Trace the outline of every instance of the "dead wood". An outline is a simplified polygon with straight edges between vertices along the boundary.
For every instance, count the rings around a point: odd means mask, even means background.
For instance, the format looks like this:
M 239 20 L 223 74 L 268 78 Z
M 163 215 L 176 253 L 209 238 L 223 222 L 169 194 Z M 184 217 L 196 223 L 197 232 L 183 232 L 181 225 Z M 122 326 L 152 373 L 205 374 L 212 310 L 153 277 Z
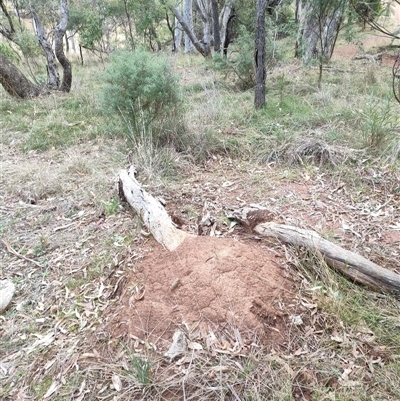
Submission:
M 374 62 L 381 61 L 383 53 L 376 53 L 378 54 L 370 55 L 372 54 L 367 54 L 355 56 L 354 55 L 353 60 L 361 60 L 365 59 L 371 62 Z
M 157 241 L 170 251 L 176 249 L 186 238 L 192 235 L 183 231 L 175 227 L 170 217 L 160 202 L 153 197 L 144 190 L 135 178 L 136 169 L 132 166 L 128 171 L 122 170 L 119 175 L 119 189 L 120 197 L 123 197 L 141 217 L 144 223 Z
M 303 246 L 315 252 L 320 253 L 328 265 L 356 282 L 367 286 L 375 290 L 386 291 L 394 294 L 400 297 L 400 275 L 382 267 L 355 253 L 347 250 L 339 246 L 324 239 L 314 231 L 301 229 L 296 227 L 269 222 L 260 224 L 254 227 L 254 231 L 264 236 L 276 238 L 283 242 L 296 246 Z
M 375 290 L 387 291 L 400 297 L 400 275 L 382 267 L 355 253 L 345 249 L 324 239 L 314 231 L 301 229 L 297 227 L 279 224 L 265 221 L 270 219 L 272 215 L 264 210 L 246 213 L 245 219 L 249 220 L 247 227 L 264 236 L 276 238 L 283 242 L 296 246 L 303 246 L 315 252 L 320 253 L 328 265 L 356 282 L 367 286 Z M 195 236 L 177 229 L 170 217 L 160 202 L 145 191 L 135 178 L 136 169 L 132 166 L 128 171 L 122 170 L 119 175 L 119 191 L 120 197 L 127 201 L 140 216 L 157 241 L 171 251 L 177 248 L 186 238 Z

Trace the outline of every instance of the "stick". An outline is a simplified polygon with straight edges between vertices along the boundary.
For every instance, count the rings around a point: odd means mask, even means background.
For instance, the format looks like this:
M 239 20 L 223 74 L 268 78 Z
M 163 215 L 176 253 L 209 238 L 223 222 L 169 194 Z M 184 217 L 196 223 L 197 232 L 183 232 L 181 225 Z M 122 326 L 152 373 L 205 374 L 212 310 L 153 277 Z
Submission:
M 34 260 L 24 256 L 19 253 L 13 249 L 5 239 L 0 240 L 2 241 L 6 248 L 9 253 L 19 258 L 27 261 L 32 263 L 41 268 L 44 268 L 44 266 Z

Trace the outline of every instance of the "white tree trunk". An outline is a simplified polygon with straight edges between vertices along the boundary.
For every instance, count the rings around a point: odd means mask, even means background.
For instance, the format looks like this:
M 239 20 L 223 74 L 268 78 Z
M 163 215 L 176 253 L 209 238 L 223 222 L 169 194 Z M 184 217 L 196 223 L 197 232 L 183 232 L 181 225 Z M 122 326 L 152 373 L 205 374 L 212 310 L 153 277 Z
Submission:
M 181 45 L 182 41 L 182 27 L 180 23 L 176 17 L 175 16 L 175 21 L 174 40 L 174 48 L 176 52 L 180 52 Z
M 39 43 L 45 53 L 46 58 L 47 62 L 47 84 L 50 88 L 54 89 L 58 89 L 60 83 L 60 79 L 57 64 L 56 59 L 51 43 L 48 41 L 46 32 L 41 21 L 39 17 L 33 8 L 31 8 L 31 12 L 33 16 L 34 22 L 34 26 Z
M 210 46 L 205 46 L 202 42 L 198 40 L 193 30 L 194 29 L 190 29 L 189 25 L 187 25 L 186 21 L 182 15 L 180 13 L 178 7 L 173 7 L 172 10 L 175 16 L 179 21 L 185 33 L 185 34 L 190 40 L 193 46 L 205 57 L 209 57 L 211 54 Z
M 211 4 L 210 0 L 195 0 L 195 4 L 197 9 L 198 10 L 203 23 L 203 40 L 204 46 L 208 46 L 209 47 L 211 43 L 211 37 L 212 17 L 212 13 Z
M 183 16 L 186 23 L 190 30 L 191 31 L 193 31 L 192 7 L 192 0 L 184 0 Z M 190 38 L 186 32 L 185 33 L 184 37 L 185 49 L 185 53 L 193 52 L 194 51 L 194 47 L 192 42 Z
M 77 52 L 75 43 L 75 39 L 74 36 L 71 35 L 71 31 L 67 31 L 67 35 L 70 48 L 71 48 L 73 53 L 75 53 Z
M 232 6 L 231 1 L 227 1 L 225 5 L 223 7 L 220 16 L 220 37 L 222 49 L 226 52 L 227 42 L 228 29 L 228 25 L 229 19 L 232 13 Z
M 344 8 L 345 4 L 345 0 L 334 0 L 330 3 L 324 2 L 320 0 L 313 2 L 303 1 L 301 0 L 297 2 L 297 8 L 296 13 L 299 24 L 299 28 L 296 45 L 296 55 L 302 58 L 303 63 L 307 64 L 314 58 L 324 61 L 328 61 L 331 57 L 343 17 Z
M 63 41 L 68 23 L 69 13 L 68 0 L 60 0 L 60 22 L 56 27 L 54 31 L 55 45 L 55 54 L 58 60 L 63 68 L 63 78 L 59 90 L 65 92 L 69 92 L 71 88 L 72 82 L 72 69 L 71 64 L 68 59 L 65 55 L 63 47 Z

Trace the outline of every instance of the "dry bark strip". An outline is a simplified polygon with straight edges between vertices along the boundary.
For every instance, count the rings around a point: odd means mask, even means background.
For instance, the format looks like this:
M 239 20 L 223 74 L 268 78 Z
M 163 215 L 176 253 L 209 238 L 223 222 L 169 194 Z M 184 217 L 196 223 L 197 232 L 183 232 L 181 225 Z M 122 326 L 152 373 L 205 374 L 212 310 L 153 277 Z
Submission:
M 367 286 L 375 290 L 390 292 L 400 297 L 400 275 L 382 267 L 355 253 L 347 250 L 339 246 L 324 239 L 314 231 L 301 229 L 297 227 L 279 224 L 272 222 L 259 224 L 254 227 L 254 231 L 261 235 L 276 238 L 283 242 L 296 246 L 303 246 L 313 251 L 321 254 L 328 265 L 356 282 Z
M 367 286 L 375 290 L 389 292 L 400 297 L 400 275 L 382 267 L 355 253 L 345 249 L 324 239 L 314 231 L 301 229 L 297 227 L 279 224 L 273 222 L 263 223 L 253 219 L 255 224 L 250 221 L 248 226 L 261 235 L 275 238 L 283 242 L 296 246 L 303 246 L 315 252 L 320 253 L 328 265 L 356 282 Z M 128 171 L 122 170 L 119 175 L 119 187 L 120 197 L 124 198 L 140 216 L 157 241 L 171 251 L 175 249 L 187 238 L 193 235 L 177 229 L 161 203 L 143 189 L 135 178 L 136 169 L 132 166 Z M 261 213 L 260 217 L 265 215 Z
M 143 189 L 135 178 L 136 170 L 132 165 L 128 171 L 122 170 L 119 175 L 119 191 L 120 197 L 124 197 L 125 199 L 140 216 L 147 227 L 157 241 L 170 251 L 175 249 L 188 237 L 192 235 L 176 228 L 173 223 L 169 215 L 159 201 L 149 194 Z

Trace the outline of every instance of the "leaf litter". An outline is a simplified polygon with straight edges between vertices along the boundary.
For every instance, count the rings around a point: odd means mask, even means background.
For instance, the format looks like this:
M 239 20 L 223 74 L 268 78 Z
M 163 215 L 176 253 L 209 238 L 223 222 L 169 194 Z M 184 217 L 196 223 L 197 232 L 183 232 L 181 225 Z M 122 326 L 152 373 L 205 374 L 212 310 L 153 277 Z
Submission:
M 283 399 L 289 384 L 294 398 L 312 399 L 314 389 L 327 395 L 343 388 L 356 396 L 362 387 L 367 395 L 379 387 L 379 373 L 391 359 L 391 349 L 378 343 L 369 327 L 350 328 L 322 310 L 319 286 L 313 288 L 302 272 L 292 270 L 299 256 L 282 245 L 261 241 L 239 224 L 233 225 L 226 216 L 233 210 L 255 203 L 267 209 L 280 221 L 328 232 L 345 247 L 356 251 L 389 268 L 396 269 L 400 246 L 397 227 L 399 220 L 398 174 L 388 169 L 360 168 L 358 189 L 352 188 L 344 175 L 331 174 L 318 167 L 308 170 L 307 177 L 285 178 L 285 170 L 259 167 L 255 170 L 221 158 L 211 161 L 203 168 L 194 168 L 184 185 L 174 184 L 154 188 L 154 193 L 164 198 L 169 211 L 180 217 L 186 230 L 197 233 L 200 224 L 205 246 L 201 268 L 210 267 L 205 272 L 207 282 L 187 271 L 192 262 L 182 266 L 179 262 L 192 256 L 195 245 L 190 245 L 185 252 L 169 255 L 143 233 L 141 223 L 128 208 L 119 207 L 115 214 L 104 216 L 101 204 L 115 195 L 114 179 L 122 158 L 114 154 L 101 158 L 101 164 L 93 166 L 93 172 L 75 179 L 66 176 L 62 156 L 55 151 L 47 155 L 27 154 L 3 146 L 2 153 L 9 151 L 2 174 L 0 212 L 7 219 L 2 234 L 15 253 L 0 247 L 1 277 L 13 278 L 17 291 L 13 305 L 0 319 L 1 348 L 0 353 L 0 397 L 5 400 L 46 399 L 182 399 L 218 399 L 222 393 L 229 399 L 244 399 L 249 390 L 263 395 L 264 399 Z M 198 296 L 218 282 L 218 275 L 232 276 L 241 287 L 233 287 L 229 297 L 222 301 L 218 296 L 226 289 L 221 281 L 218 291 L 211 291 L 215 306 Z M 271 290 L 271 274 L 261 270 L 273 260 L 272 267 L 289 285 L 283 293 L 281 283 Z M 185 344 L 178 353 L 168 351 L 176 328 L 185 336 Z M 248 267 L 248 279 L 241 270 L 235 279 L 234 259 L 242 258 L 247 253 L 242 268 Z M 395 400 L 396 391 L 387 381 L 380 392 Z M 87 144 L 87 153 L 92 146 L 105 155 L 113 146 Z M 151 301 L 156 313 L 167 307 L 166 313 L 153 319 L 147 308 Z M 25 191 L 35 194 L 35 204 L 26 203 L 22 198 Z M 52 168 L 46 183 L 42 177 L 43 168 Z M 214 240 L 226 245 L 218 249 L 211 244 Z M 262 291 L 269 287 L 267 302 Z M 181 309 L 188 300 L 189 309 Z M 55 167 L 49 160 L 59 160 Z M 255 255 L 258 264 L 252 265 Z

